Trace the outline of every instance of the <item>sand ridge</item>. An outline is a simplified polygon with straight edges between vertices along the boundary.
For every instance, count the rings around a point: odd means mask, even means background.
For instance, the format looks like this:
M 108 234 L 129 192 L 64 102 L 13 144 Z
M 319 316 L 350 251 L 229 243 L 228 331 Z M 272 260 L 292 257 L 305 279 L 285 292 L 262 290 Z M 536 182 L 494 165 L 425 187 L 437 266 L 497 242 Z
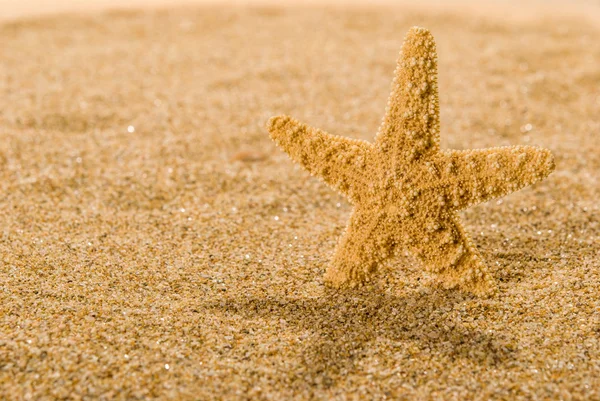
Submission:
M 595 25 L 560 15 L 533 19 L 475 18 L 448 10 L 303 8 L 210 6 L 165 10 L 135 10 L 20 20 L 1 25 L 0 31 L 0 399 L 231 399 L 320 399 L 519 400 L 542 399 L 588 400 L 600 398 L 600 268 L 597 256 L 600 238 L 600 145 L 594 139 L 600 127 L 600 95 L 597 90 L 600 49 Z M 499 286 L 498 296 L 485 299 L 429 286 L 432 279 L 407 252 L 381 270 L 368 287 L 352 291 L 332 291 L 321 280 L 352 206 L 291 162 L 270 140 L 264 125 L 272 115 L 288 114 L 328 132 L 360 140 L 373 139 L 386 103 L 394 63 L 405 32 L 413 25 L 427 26 L 436 37 L 439 65 L 441 148 L 461 150 L 521 144 L 548 147 L 556 157 L 556 171 L 543 181 L 508 196 L 461 212 L 461 217 Z

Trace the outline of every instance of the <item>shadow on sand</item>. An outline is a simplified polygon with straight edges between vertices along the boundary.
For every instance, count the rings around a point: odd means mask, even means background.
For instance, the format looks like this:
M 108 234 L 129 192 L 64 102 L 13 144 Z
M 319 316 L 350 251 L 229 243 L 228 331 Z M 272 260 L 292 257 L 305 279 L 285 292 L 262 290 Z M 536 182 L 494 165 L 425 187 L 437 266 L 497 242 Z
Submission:
M 312 384 L 330 386 L 330 375 L 349 373 L 356 369 L 356 363 L 370 355 L 376 353 L 377 344 L 385 340 L 392 347 L 382 348 L 397 353 L 397 373 L 413 358 L 430 358 L 427 354 L 438 354 L 454 360 L 461 358 L 477 364 L 499 366 L 516 358 L 516 344 L 502 332 L 487 332 L 473 328 L 475 319 L 485 319 L 484 307 L 479 308 L 476 315 L 459 312 L 465 296 L 452 290 L 433 289 L 424 292 L 409 291 L 401 295 L 394 295 L 384 292 L 378 286 L 351 291 L 337 291 L 326 288 L 321 298 L 267 298 L 227 299 L 204 305 L 204 308 L 237 315 L 250 320 L 261 318 L 272 322 L 274 328 L 280 324 L 297 326 L 302 365 L 297 373 L 309 380 L 320 380 Z

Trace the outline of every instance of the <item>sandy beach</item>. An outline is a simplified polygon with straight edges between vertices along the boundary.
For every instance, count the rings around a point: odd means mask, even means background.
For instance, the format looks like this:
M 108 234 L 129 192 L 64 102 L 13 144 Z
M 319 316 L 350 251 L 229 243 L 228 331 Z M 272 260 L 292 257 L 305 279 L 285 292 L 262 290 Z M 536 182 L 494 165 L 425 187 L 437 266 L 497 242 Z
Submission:
M 574 3 L 566 9 L 557 1 L 537 13 L 539 3 L 487 5 L 430 2 L 418 7 L 400 3 L 296 5 L 184 2 L 167 8 L 164 2 L 55 2 L 0 2 L 0 330 L 0 400 L 172 399 L 177 400 L 600 400 L 600 141 L 600 24 L 600 10 L 591 1 Z M 352 208 L 347 201 L 291 162 L 270 140 L 265 125 L 272 115 L 287 114 L 330 133 L 372 141 L 383 116 L 398 53 L 406 30 L 415 25 L 428 27 L 437 41 L 442 148 L 463 149 L 532 144 L 552 150 L 557 170 L 545 180 L 509 196 L 465 210 L 460 216 L 499 287 L 498 294 L 488 299 L 434 286 L 432 278 L 407 251 L 380 270 L 371 285 L 355 290 L 333 290 L 323 284 L 323 274 Z

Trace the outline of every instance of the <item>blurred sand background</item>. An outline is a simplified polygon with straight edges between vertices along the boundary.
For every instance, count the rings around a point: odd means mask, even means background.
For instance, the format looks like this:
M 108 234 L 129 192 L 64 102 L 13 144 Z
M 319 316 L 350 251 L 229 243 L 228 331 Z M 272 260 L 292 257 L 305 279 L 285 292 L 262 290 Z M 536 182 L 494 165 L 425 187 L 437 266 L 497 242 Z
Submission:
M 230 6 L 319 6 L 363 7 L 378 6 L 396 6 L 409 7 L 413 9 L 434 9 L 438 11 L 452 11 L 464 13 L 484 15 L 497 19 L 509 18 L 510 20 L 535 19 L 548 15 L 571 15 L 588 20 L 600 21 L 600 13 L 597 1 L 593 0 L 529 0 L 525 1 L 513 0 L 486 1 L 474 0 L 424 0 L 420 1 L 406 0 L 51 0 L 0 0 L 0 20 L 65 13 L 87 13 L 108 10 L 139 9 L 161 9 L 185 6 L 221 5 Z
M 587 400 L 600 399 L 600 180 L 600 12 L 596 2 L 453 2 L 340 4 L 296 6 L 292 4 L 244 5 L 228 3 L 145 1 L 0 1 L 0 149 L 0 399 L 143 399 L 210 400 L 214 399 Z M 384 267 L 371 287 L 340 293 L 323 287 L 322 274 L 351 209 L 345 200 L 295 166 L 269 141 L 264 124 L 270 116 L 285 113 L 332 133 L 372 140 L 383 114 L 398 53 L 405 32 L 413 25 L 427 26 L 435 36 L 438 48 L 442 147 L 459 149 L 524 144 L 544 146 L 554 151 L 558 168 L 547 180 L 509 196 L 465 211 L 463 220 L 501 287 L 499 295 L 488 300 L 430 286 L 431 279 L 408 254 Z

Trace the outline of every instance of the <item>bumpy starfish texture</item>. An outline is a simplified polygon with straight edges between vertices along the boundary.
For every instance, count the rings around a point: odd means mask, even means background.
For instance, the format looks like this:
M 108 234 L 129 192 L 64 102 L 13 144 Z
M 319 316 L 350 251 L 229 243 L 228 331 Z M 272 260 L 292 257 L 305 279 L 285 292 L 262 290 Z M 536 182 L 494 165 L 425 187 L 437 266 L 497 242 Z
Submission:
M 335 287 L 360 284 L 367 280 L 376 267 L 400 250 L 408 250 L 418 258 L 428 270 L 434 272 L 446 288 L 458 287 L 480 295 L 494 293 L 496 286 L 479 253 L 461 224 L 457 212 L 469 206 L 508 194 L 542 179 L 554 170 L 553 156 L 548 150 L 527 146 L 516 146 L 463 151 L 439 150 L 439 114 L 437 84 L 437 56 L 434 39 L 428 30 L 415 27 L 408 32 L 402 47 L 385 116 L 374 143 L 331 135 L 286 116 L 273 117 L 268 124 L 271 138 L 297 163 L 348 198 L 353 205 L 353 211 L 345 231 L 339 241 L 325 276 L 325 282 Z

